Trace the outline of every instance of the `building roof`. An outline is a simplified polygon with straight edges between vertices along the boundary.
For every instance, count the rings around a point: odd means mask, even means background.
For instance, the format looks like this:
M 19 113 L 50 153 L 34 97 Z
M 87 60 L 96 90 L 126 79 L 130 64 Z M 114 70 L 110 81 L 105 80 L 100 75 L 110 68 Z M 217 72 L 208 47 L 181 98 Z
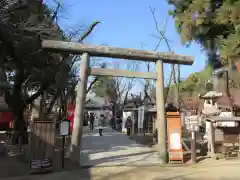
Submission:
M 209 91 L 199 96 L 199 98 L 204 99 L 219 98 L 223 96 L 223 93 L 220 92 L 220 93 L 216 91 Z
M 93 109 L 91 108 L 96 109 L 97 107 L 97 109 L 99 108 L 100 109 L 105 107 L 109 105 L 108 104 L 104 97 L 91 97 L 93 98 L 89 98 L 85 103 L 85 108 L 88 109 Z
M 178 110 L 176 107 L 171 104 L 165 104 L 165 111 L 168 112 L 177 112 Z M 149 112 L 156 112 L 157 111 L 156 106 L 153 107 L 148 109 Z
M 225 116 L 213 116 L 209 117 L 206 117 L 207 122 L 208 121 L 215 122 L 220 122 L 223 121 L 221 122 L 232 121 L 236 121 L 240 122 L 240 117 L 231 116 L 233 117 Z

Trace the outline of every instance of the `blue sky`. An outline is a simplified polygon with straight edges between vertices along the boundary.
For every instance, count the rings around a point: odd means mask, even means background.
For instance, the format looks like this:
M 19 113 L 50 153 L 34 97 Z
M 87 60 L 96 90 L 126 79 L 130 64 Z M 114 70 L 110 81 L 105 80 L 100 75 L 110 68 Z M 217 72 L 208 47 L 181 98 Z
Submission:
M 111 46 L 115 46 L 127 48 L 131 48 L 151 50 L 155 47 L 158 41 L 155 37 L 151 36 L 156 33 L 154 22 L 150 11 L 149 6 L 156 8 L 156 16 L 160 27 L 164 27 L 166 19 L 168 18 L 168 24 L 166 33 L 166 37 L 170 40 L 171 45 L 175 53 L 190 56 L 194 56 L 195 61 L 192 66 L 181 66 L 181 77 L 184 78 L 193 72 L 203 70 L 206 58 L 204 52 L 201 52 L 200 46 L 194 43 L 190 47 L 186 47 L 181 44 L 179 35 L 177 33 L 174 24 L 174 20 L 168 16 L 168 11 L 171 7 L 167 4 L 166 0 L 112 0 L 57 0 L 63 3 L 65 10 L 61 15 L 60 24 L 63 29 L 77 29 L 83 24 L 87 26 L 91 24 L 95 19 L 101 22 L 101 24 L 97 26 L 93 33 L 89 36 L 85 43 L 90 44 L 105 44 Z M 166 46 L 163 42 L 157 51 L 163 52 L 168 50 Z M 165 66 L 165 79 L 168 79 L 170 73 L 169 66 Z

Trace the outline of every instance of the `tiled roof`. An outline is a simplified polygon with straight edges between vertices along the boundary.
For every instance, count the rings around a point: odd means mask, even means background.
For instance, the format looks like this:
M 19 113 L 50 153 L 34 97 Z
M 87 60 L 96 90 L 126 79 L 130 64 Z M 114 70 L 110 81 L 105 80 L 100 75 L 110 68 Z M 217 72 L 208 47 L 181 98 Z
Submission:
M 107 102 L 106 102 L 105 98 L 101 97 L 93 97 L 91 98 L 90 98 L 86 101 L 85 106 L 85 108 L 100 108 L 105 106 L 106 104 L 107 106 Z

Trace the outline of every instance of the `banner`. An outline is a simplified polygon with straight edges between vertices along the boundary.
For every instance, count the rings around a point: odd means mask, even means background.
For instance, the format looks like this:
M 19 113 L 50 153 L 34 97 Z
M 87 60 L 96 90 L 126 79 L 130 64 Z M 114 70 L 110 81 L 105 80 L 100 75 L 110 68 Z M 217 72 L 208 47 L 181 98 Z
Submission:
M 74 118 L 75 108 L 73 104 L 68 104 L 67 114 L 67 118 L 70 122 L 70 132 L 72 133 L 74 121 Z
M 145 110 L 144 106 L 140 106 L 138 109 L 138 129 L 143 129 L 144 115 L 145 115 L 144 112 L 145 114 L 144 110 Z
M 169 155 L 169 162 L 182 162 L 183 164 L 183 158 L 182 139 L 182 135 L 181 124 L 181 120 L 179 112 L 167 112 L 167 116 L 168 132 L 168 137 Z

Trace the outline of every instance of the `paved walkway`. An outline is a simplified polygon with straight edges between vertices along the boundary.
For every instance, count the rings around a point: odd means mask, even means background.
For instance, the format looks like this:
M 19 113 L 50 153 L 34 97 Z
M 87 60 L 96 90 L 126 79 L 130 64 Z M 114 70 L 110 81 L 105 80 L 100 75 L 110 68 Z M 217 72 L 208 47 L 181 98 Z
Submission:
M 109 128 L 104 129 L 103 137 L 98 135 L 98 130 L 91 131 L 85 126 L 84 131 L 82 145 L 81 157 L 80 161 L 82 166 L 102 166 L 125 165 L 133 166 L 140 165 L 155 165 L 161 163 L 160 159 L 158 158 L 158 154 L 150 148 L 139 144 L 132 140 L 127 137 L 127 136 L 120 133 Z

